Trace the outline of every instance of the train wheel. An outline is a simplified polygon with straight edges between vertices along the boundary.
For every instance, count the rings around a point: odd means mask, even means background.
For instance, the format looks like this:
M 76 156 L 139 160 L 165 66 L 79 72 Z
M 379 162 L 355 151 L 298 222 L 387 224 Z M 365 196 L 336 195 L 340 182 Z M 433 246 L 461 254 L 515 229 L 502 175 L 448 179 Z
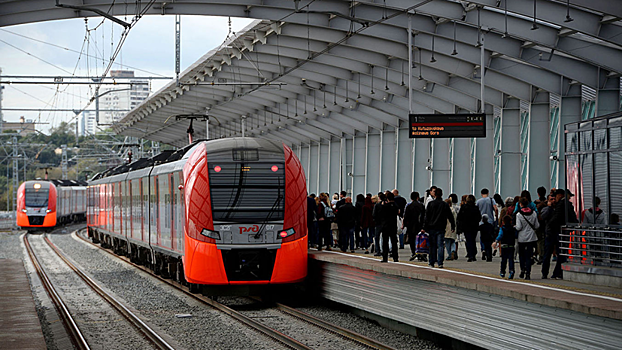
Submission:
M 153 253 L 152 255 L 152 259 L 151 266 L 152 269 L 156 275 L 160 276 L 162 272 L 161 269 L 159 260 L 157 254 Z
M 190 292 L 194 294 L 198 294 L 200 291 L 200 286 L 198 284 L 190 283 L 189 282 L 188 287 Z

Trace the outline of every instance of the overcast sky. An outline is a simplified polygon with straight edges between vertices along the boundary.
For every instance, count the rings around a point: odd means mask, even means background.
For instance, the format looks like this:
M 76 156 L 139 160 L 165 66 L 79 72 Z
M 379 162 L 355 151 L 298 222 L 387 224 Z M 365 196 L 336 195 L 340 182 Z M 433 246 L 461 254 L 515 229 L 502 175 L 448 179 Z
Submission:
M 102 18 L 89 18 L 87 23 L 89 30 L 88 41 L 84 18 L 30 24 L 0 28 L 0 66 L 3 75 L 55 75 L 99 76 L 105 70 L 107 62 L 118 43 L 123 27 L 106 20 L 96 29 Z M 153 76 L 157 74 L 171 77 L 175 76 L 175 55 L 174 16 L 145 16 L 132 28 L 112 69 L 124 69 L 135 70 L 135 76 Z M 65 85 L 56 85 L 16 85 L 4 85 L 2 108 L 47 108 L 80 109 L 84 107 L 93 93 L 87 86 Z M 182 16 L 181 45 L 181 72 L 207 52 L 221 44 L 229 32 L 227 17 Z M 74 117 L 73 112 L 25 112 L 3 111 L 4 121 L 18 121 L 20 116 L 50 124 L 38 126 L 39 130 L 45 132 L 62 121 L 71 121 Z M 247 19 L 232 18 L 232 28 L 235 33 L 251 22 Z M 152 92 L 156 91 L 165 84 L 167 80 L 152 80 Z M 1 80 L 17 80 L 7 78 Z

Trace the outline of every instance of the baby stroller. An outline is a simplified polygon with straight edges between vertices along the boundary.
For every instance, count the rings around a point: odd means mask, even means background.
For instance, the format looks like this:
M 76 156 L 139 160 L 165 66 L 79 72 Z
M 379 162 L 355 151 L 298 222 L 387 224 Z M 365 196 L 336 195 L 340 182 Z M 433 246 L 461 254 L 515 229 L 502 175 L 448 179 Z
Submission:
M 429 252 L 428 239 L 428 234 L 424 232 L 420 233 L 416 236 L 416 257 L 418 261 L 423 262 L 427 262 L 428 260 L 427 255 L 428 257 Z

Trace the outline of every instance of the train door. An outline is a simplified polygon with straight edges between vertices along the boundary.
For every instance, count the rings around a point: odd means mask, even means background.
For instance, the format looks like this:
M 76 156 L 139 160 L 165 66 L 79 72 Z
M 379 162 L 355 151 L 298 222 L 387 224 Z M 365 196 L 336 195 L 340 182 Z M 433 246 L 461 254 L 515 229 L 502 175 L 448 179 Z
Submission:
M 149 241 L 151 245 L 158 245 L 158 233 L 159 231 L 157 219 L 159 215 L 158 214 L 158 207 L 157 203 L 158 191 L 157 192 L 158 184 L 158 176 L 154 176 L 150 179 L 149 190 L 150 215 L 149 226 L 149 231 L 150 241 Z
M 107 183 L 108 191 L 108 196 L 107 200 L 109 205 L 108 208 L 109 226 L 109 230 L 114 233 L 114 224 L 115 226 L 114 217 L 114 185 L 113 183 L 109 183 L 108 185 Z
M 140 179 L 141 209 L 141 213 L 142 213 L 140 221 L 141 221 L 141 240 L 147 243 L 148 239 L 147 233 L 149 232 L 149 210 L 148 212 L 149 204 L 149 178 L 142 178 Z
M 171 202 L 169 174 L 162 174 L 158 176 L 158 225 L 159 239 L 158 244 L 163 247 L 171 248 L 171 215 L 170 204 Z
M 171 222 L 171 249 L 176 250 L 177 243 L 176 240 L 177 231 L 176 222 L 176 217 L 177 193 L 178 191 L 176 187 L 176 174 L 173 173 L 169 174 L 170 192 L 171 204 L 170 202 Z
M 184 250 L 185 234 L 185 225 L 186 221 L 185 210 L 185 205 L 184 190 L 178 190 L 177 192 L 179 195 L 177 215 L 177 222 L 176 226 L 178 230 L 177 241 L 177 250 L 181 252 L 186 251 Z M 184 182 L 183 177 L 183 172 L 180 171 L 177 176 L 178 180 L 177 186 L 173 189 L 178 189 L 179 185 L 183 185 Z
M 176 251 L 180 251 L 180 237 L 183 237 L 183 228 L 181 227 L 180 214 L 180 193 L 179 186 L 181 182 L 179 173 L 172 173 L 171 176 L 171 182 L 172 204 L 171 206 L 172 210 L 172 225 L 171 229 L 172 233 L 172 249 Z
M 122 182 L 122 209 L 123 211 L 122 216 L 124 235 L 127 237 L 131 237 L 132 234 L 131 229 L 131 180 L 127 180 Z

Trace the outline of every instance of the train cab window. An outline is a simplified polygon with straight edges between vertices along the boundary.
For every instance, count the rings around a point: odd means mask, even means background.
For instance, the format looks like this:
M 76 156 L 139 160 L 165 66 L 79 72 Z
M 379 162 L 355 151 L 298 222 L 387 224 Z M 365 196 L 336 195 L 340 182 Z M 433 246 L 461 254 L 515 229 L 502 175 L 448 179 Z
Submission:
M 262 222 L 266 220 L 282 220 L 284 215 L 285 175 L 283 159 L 279 161 L 231 162 L 232 161 L 214 162 L 208 164 L 209 172 L 210 191 L 212 202 L 212 212 L 214 221 L 237 222 Z
M 25 188 L 25 207 L 31 207 L 40 208 L 48 206 L 49 190 L 47 189 L 43 189 Z

